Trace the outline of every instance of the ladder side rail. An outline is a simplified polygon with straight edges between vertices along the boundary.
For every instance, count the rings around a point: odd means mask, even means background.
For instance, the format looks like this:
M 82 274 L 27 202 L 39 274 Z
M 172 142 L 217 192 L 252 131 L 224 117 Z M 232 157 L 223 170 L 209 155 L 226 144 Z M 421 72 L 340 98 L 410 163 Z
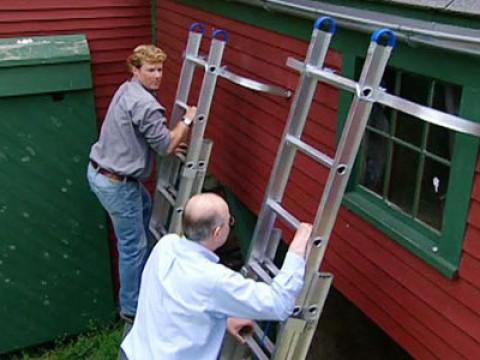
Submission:
M 172 155 L 161 158 L 158 162 L 156 189 L 153 200 L 153 206 L 151 219 L 149 225 L 150 231 L 158 241 L 164 235 L 170 214 L 171 199 L 167 199 L 162 193 L 161 187 L 165 184 L 173 184 L 176 182 L 181 164 L 179 160 Z M 195 23 L 190 26 L 185 54 L 176 91 L 175 100 L 170 118 L 170 127 L 172 130 L 185 111 L 185 107 L 179 104 L 187 102 L 196 65 L 192 62 L 188 60 L 188 57 L 197 57 L 203 36 L 204 32 L 204 26 L 199 23 Z
M 198 168 L 197 172 L 196 177 L 192 191 L 192 195 L 199 194 L 203 187 L 204 181 L 207 171 L 210 158 L 211 152 L 213 146 L 213 142 L 209 139 L 204 139 L 202 145 L 198 163 Z
M 284 325 L 277 339 L 275 351 L 272 360 L 301 360 L 305 359 L 315 331 L 330 288 L 334 277 L 328 273 L 322 273 L 318 272 L 312 282 L 311 302 L 308 308 L 301 310 L 297 310 L 296 314 L 290 317 Z
M 219 66 L 220 66 L 227 37 L 226 33 L 222 30 L 216 30 L 212 35 L 212 40 L 208 59 L 198 101 L 197 110 L 192 130 L 191 137 L 186 160 L 181 176 L 181 181 L 177 196 L 175 208 L 170 223 L 169 232 L 176 233 L 180 232 L 181 228 L 181 218 L 185 204 L 191 195 L 195 180 L 198 166 L 198 161 L 208 118 L 217 80 Z M 225 38 L 221 39 L 215 38 L 217 34 L 223 34 Z
M 360 146 L 373 104 L 373 91 L 378 88 L 395 42 L 394 35 L 390 30 L 382 29 L 373 34 L 363 69 L 359 80 L 358 89 L 353 98 L 342 135 L 339 142 L 333 166 L 330 172 L 318 209 L 313 226 L 312 235 L 313 247 L 307 262 L 306 284 L 309 284 L 312 276 L 319 268 L 330 238 L 353 165 Z M 378 43 L 378 39 L 383 36 L 390 36 L 390 46 L 384 46 Z M 304 299 L 309 288 L 305 288 L 300 299 Z
M 285 144 L 285 139 L 289 134 L 299 138 L 304 126 L 317 85 L 317 80 L 304 72 L 300 78 L 279 147 L 266 192 L 254 232 L 249 253 L 249 261 L 260 260 L 265 256 L 266 251 L 271 232 L 276 219 L 276 215 L 269 207 L 267 203 L 271 199 L 279 203 L 281 202 L 292 166 L 296 148 Z M 326 20 L 333 22 L 331 18 L 321 18 L 322 22 L 317 21 L 313 30 L 312 37 L 305 60 L 306 63 L 317 66 L 323 66 L 331 38 L 333 34 L 334 26 L 331 27 L 330 31 L 322 31 L 320 28 Z
M 333 274 L 317 272 L 315 275 L 314 280 L 304 310 L 305 327 L 299 337 L 295 349 L 292 359 L 299 360 L 306 359 L 314 335 L 327 298 L 333 281 Z
M 185 112 L 185 108 L 180 104 L 187 104 L 193 77 L 196 66 L 193 62 L 188 59 L 190 57 L 198 58 L 198 54 L 204 32 L 203 24 L 195 23 L 190 26 L 187 44 L 184 56 L 184 60 L 182 66 L 180 74 L 180 78 L 177 89 L 174 103 L 170 119 L 170 128 L 173 128 L 181 118 Z M 200 32 L 194 31 L 198 28 Z

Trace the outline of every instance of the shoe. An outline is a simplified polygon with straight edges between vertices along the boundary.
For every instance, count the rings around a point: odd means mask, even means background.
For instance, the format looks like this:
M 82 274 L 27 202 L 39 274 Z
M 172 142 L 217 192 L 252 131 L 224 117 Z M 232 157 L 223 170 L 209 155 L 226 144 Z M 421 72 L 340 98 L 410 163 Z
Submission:
M 127 323 L 129 324 L 133 324 L 135 317 L 134 315 L 128 315 L 121 312 L 119 313 L 119 317 Z

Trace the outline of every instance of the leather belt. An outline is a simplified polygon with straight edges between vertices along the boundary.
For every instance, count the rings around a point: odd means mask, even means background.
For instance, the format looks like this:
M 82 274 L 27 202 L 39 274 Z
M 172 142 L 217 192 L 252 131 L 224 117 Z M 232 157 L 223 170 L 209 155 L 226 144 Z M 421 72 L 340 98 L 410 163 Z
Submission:
M 137 181 L 136 179 L 130 176 L 123 176 L 110 171 L 103 168 L 98 165 L 98 163 L 93 160 L 90 160 L 91 163 L 94 170 L 95 170 L 99 173 L 115 181 L 121 182 L 128 181 Z

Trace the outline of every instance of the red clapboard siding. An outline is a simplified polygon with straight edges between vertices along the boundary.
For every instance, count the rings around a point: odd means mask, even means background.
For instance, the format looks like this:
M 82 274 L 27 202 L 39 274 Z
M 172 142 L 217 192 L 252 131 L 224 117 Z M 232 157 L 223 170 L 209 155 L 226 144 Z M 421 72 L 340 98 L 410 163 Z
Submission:
M 106 112 L 111 96 L 120 83 L 128 77 L 125 64 L 125 60 L 132 48 L 141 43 L 151 43 L 151 27 L 150 0 L 84 0 L 80 1 L 58 0 L 1 0 L 0 5 L 0 38 L 13 37 L 38 36 L 70 34 L 86 34 L 92 58 L 92 69 L 98 126 L 100 124 Z M 111 246 L 113 259 L 117 259 L 115 246 Z M 117 275 L 115 260 L 112 265 L 113 273 Z M 108 233 L 113 234 L 110 225 Z
M 420 359 L 477 359 L 480 352 L 480 166 L 478 164 L 463 253 L 458 278 L 451 280 L 446 278 L 362 219 L 345 209 L 341 209 L 323 267 L 335 274 L 334 285 L 414 357 Z M 219 79 L 206 134 L 215 141 L 209 170 L 225 184 L 253 211 L 258 213 L 290 106 L 290 101 L 249 91 Z M 307 43 L 236 21 L 182 5 L 174 1 L 158 1 L 158 32 L 161 46 L 170 54 L 161 98 L 170 108 L 175 92 L 189 25 L 194 22 L 205 23 L 207 30 L 201 52 L 208 52 L 210 30 L 215 27 L 227 30 L 230 37 L 225 50 L 223 62 L 231 71 L 263 81 L 294 90 L 299 76 L 285 66 L 287 56 L 303 58 L 307 48 Z M 283 204 L 301 219 L 311 219 L 316 210 L 318 200 L 327 177 L 326 171 L 313 165 L 310 161 L 300 156 L 295 164 Z M 313 102 L 304 135 L 304 140 L 330 154 L 334 153 L 337 122 L 338 92 L 333 88 L 321 85 Z M 327 66 L 337 69 L 341 68 L 341 53 L 330 52 L 327 58 Z M 195 82 L 191 102 L 198 96 L 200 81 Z
M 92 68 L 96 99 L 97 115 L 100 122 L 108 105 L 110 94 L 103 98 L 104 94 L 98 94 L 97 89 L 106 85 L 116 87 L 127 78 L 125 60 L 132 48 L 141 43 L 151 43 L 151 31 L 150 2 L 146 0 L 85 0 L 81 1 L 39 0 L 35 1 L 1 0 L 0 5 L 0 37 L 34 36 L 82 33 L 87 36 L 92 59 Z M 102 78 L 99 74 L 106 74 L 111 75 Z

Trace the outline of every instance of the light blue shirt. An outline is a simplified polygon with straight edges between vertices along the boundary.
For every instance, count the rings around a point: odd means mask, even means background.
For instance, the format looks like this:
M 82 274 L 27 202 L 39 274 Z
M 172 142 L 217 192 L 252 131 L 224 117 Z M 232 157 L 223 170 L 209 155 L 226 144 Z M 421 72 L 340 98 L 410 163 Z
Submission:
M 176 235 L 167 235 L 156 245 L 149 258 L 143 272 L 137 312 L 134 325 L 122 344 L 122 348 L 130 360 L 215 360 L 219 352 L 226 328 L 226 319 L 231 316 L 249 319 L 276 320 L 285 320 L 293 310 L 296 298 L 302 289 L 305 267 L 305 260 L 296 254 L 288 252 L 281 270 L 270 285 L 245 278 L 240 274 L 218 263 L 218 257 L 202 245 Z

